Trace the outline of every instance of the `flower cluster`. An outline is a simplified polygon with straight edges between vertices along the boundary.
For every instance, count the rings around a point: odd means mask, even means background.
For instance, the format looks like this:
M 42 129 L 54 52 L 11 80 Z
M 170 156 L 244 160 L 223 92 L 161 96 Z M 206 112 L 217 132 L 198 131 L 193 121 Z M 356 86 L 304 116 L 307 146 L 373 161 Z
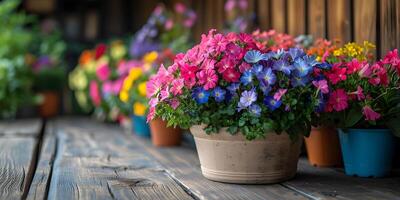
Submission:
M 166 48 L 169 48 L 176 52 L 187 49 L 188 41 L 190 33 L 190 29 L 194 24 L 196 20 L 196 15 L 194 11 L 188 8 L 183 3 L 176 3 L 174 7 L 174 12 L 167 10 L 163 4 L 159 4 L 154 10 L 147 22 L 135 35 L 132 40 L 129 51 L 131 57 L 139 59 L 145 54 L 152 51 L 159 51 Z
M 350 60 L 346 61 L 341 60 L 333 64 L 332 70 L 323 73 L 327 78 L 332 91 L 325 96 L 327 100 L 325 110 L 336 122 L 340 121 L 339 126 L 346 127 L 394 127 L 400 115 L 399 101 L 400 99 L 400 59 L 396 49 L 387 53 L 384 58 L 376 62 L 368 62 L 365 57 L 362 49 L 354 48 L 355 44 L 351 43 L 333 53 L 339 57 L 343 56 L 342 52 L 347 52 L 347 58 L 354 57 Z M 399 130 L 394 131 L 399 133 Z
M 296 43 L 294 38 L 290 35 L 283 33 L 278 33 L 278 32 L 274 30 L 264 31 L 262 32 L 258 30 L 257 30 L 252 33 L 252 34 L 255 39 L 256 39 L 257 43 L 256 43 L 258 48 L 263 51 L 277 51 L 281 49 L 287 50 L 288 49 L 296 46 Z
M 247 14 L 248 2 L 248 0 L 227 0 L 224 6 L 224 8 L 227 14 L 226 25 L 226 29 L 227 31 L 240 32 L 245 32 L 249 25 L 250 19 L 252 18 L 252 14 Z
M 147 85 L 147 94 L 150 99 L 150 111 L 147 120 L 151 120 L 156 116 L 167 120 L 170 125 L 179 125 L 186 128 L 196 124 L 207 124 L 206 132 L 217 132 L 219 128 L 226 127 L 233 134 L 240 131 L 249 139 L 262 138 L 267 131 L 286 132 L 294 138 L 300 133 L 307 134 L 310 127 L 310 115 L 319 105 L 318 91 L 326 89 L 326 84 L 314 71 L 324 72 L 329 69 L 329 65 L 316 61 L 315 57 L 307 55 L 301 48 L 291 48 L 284 50 L 272 51 L 267 48 L 261 48 L 256 44 L 265 41 L 248 34 L 229 33 L 225 35 L 212 30 L 207 35 L 203 35 L 200 43 L 189 50 L 184 54 L 178 54 L 173 64 L 166 68 L 162 65 L 157 74 L 151 77 Z

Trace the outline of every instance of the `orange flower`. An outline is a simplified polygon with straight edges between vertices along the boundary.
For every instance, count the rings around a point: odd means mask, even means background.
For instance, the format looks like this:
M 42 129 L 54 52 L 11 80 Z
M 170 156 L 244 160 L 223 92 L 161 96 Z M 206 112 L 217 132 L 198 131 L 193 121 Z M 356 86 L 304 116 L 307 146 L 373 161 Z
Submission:
M 84 65 L 91 61 L 92 59 L 93 61 L 94 55 L 93 51 L 89 50 L 84 50 L 86 51 L 83 51 L 79 59 L 79 63 L 80 65 Z

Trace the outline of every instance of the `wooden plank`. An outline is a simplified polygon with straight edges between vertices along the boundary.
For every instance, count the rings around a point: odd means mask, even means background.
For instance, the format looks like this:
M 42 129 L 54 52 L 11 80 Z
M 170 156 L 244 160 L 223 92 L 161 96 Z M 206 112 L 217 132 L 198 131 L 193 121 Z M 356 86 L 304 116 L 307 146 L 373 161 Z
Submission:
M 271 25 L 270 8 L 270 1 L 268 0 L 258 0 L 257 3 L 257 11 L 256 13 L 258 21 L 258 28 L 262 30 L 266 30 L 270 29 Z
M 363 200 L 386 199 L 400 199 L 400 177 L 372 179 L 370 178 L 361 178 L 346 176 L 342 169 L 338 170 L 326 168 L 317 168 L 310 165 L 309 164 L 306 159 L 301 159 L 299 165 L 297 177 L 283 184 L 287 185 L 287 186 L 319 199 L 358 199 Z
M 201 173 L 199 160 L 196 153 L 193 148 L 188 145 L 180 147 L 160 148 L 153 147 L 150 141 L 132 135 L 134 141 L 138 141 L 142 148 L 149 152 L 167 171 L 174 179 L 189 190 L 195 196 L 200 199 L 278 199 L 307 199 L 305 196 L 284 187 L 278 184 L 270 185 L 246 185 L 228 184 L 211 181 L 203 177 Z
M 308 30 L 308 34 L 312 35 L 315 38 L 326 38 L 326 23 L 325 1 L 323 0 L 309 0 L 307 1 L 308 11 L 308 23 L 308 27 L 307 25 Z
M 271 22 L 272 28 L 279 32 L 286 32 L 286 1 L 284 0 L 271 0 Z
M 365 41 L 368 41 L 373 43 L 376 44 L 376 36 L 377 38 L 376 32 L 377 24 L 376 20 L 377 14 L 377 1 L 375 0 L 354 0 L 354 41 L 361 44 Z
M 399 36 L 400 28 L 400 3 L 396 0 L 381 0 L 380 3 L 380 40 L 380 55 L 383 56 L 390 50 L 394 48 L 400 48 L 400 40 Z
M 305 13 L 305 0 L 287 0 L 287 21 L 288 25 L 287 29 L 288 33 L 294 36 L 295 37 L 302 34 L 305 34 L 306 30 L 305 29 L 306 18 Z
M 35 164 L 34 159 L 34 155 L 36 144 L 36 139 L 31 137 L 6 137 L 4 138 L 0 137 L 0 199 L 21 199 L 26 192 L 29 186 L 31 178 L 33 174 Z
M 328 34 L 327 32 L 328 39 L 333 40 L 339 40 L 341 44 L 347 43 L 347 42 L 351 41 L 351 26 L 350 5 L 351 1 L 347 0 L 327 0 L 328 28 Z
M 56 138 L 57 142 L 55 159 L 52 169 L 52 175 L 49 187 L 48 199 L 110 199 L 114 198 L 119 199 L 193 199 L 174 180 L 170 178 L 163 168 L 144 151 L 141 149 L 131 137 L 124 135 L 120 128 L 114 125 L 105 125 L 81 119 L 70 119 L 66 120 L 61 120 L 57 122 Z
M 56 139 L 54 134 L 56 127 L 54 121 L 46 122 L 45 134 L 44 132 L 44 138 L 42 142 L 40 154 L 37 166 L 32 182 L 30 186 L 29 191 L 27 198 L 29 200 L 37 199 L 39 200 L 43 199 L 47 199 L 48 190 L 49 188 L 52 171 L 53 164 L 56 151 Z
M 219 31 L 223 31 L 222 30 L 224 26 L 224 12 L 225 14 L 224 7 L 224 0 L 214 0 L 213 12 L 214 16 L 212 17 L 214 18 L 213 23 L 213 28 L 215 28 Z
M 26 136 L 30 135 L 34 136 L 38 135 L 42 126 L 42 121 L 39 119 L 20 119 L 18 120 L 12 120 L 0 121 L 0 136 L 5 135 L 9 135 L 18 136 L 16 135 Z

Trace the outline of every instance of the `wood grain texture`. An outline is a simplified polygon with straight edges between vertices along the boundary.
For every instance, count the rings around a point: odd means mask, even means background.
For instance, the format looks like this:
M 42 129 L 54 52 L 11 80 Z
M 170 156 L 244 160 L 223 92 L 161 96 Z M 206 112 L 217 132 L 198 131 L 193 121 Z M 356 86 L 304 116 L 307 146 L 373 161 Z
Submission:
M 400 40 L 399 36 L 400 28 L 400 2 L 397 0 L 381 0 L 380 3 L 380 46 L 380 51 L 381 49 L 380 55 L 382 56 L 386 54 L 390 50 L 394 48 L 400 48 Z
M 279 32 L 286 32 L 286 22 L 287 18 L 286 11 L 286 0 L 271 0 L 271 22 L 272 28 Z
M 308 34 L 312 35 L 315 38 L 326 38 L 326 25 L 325 20 L 326 22 L 325 1 L 323 0 L 309 0 L 307 1 L 308 11 L 308 23 Z
M 306 159 L 300 159 L 297 177 L 283 184 L 296 189 L 296 190 L 301 191 L 317 199 L 356 199 L 365 200 L 384 199 L 391 200 L 400 198 L 400 177 L 388 178 L 381 178 L 377 179 L 371 178 L 361 178 L 346 176 L 341 168 L 338 170 L 326 168 L 317 168 L 309 165 Z
M 139 141 L 138 144 L 152 155 L 167 171 L 176 181 L 193 193 L 193 195 L 200 199 L 225 199 L 229 200 L 238 199 L 307 199 L 299 193 L 290 190 L 278 184 L 272 185 L 242 185 L 221 183 L 208 180 L 201 175 L 200 164 L 196 153 L 190 145 L 180 147 L 162 148 L 156 148 L 151 145 L 149 141 L 133 136 L 135 141 Z
M 169 178 L 168 174 L 159 166 L 157 162 L 149 158 L 149 155 L 144 151 L 128 136 L 123 134 L 119 127 L 81 120 L 61 120 L 56 123 L 58 127 L 56 133 L 57 147 L 48 194 L 48 199 L 113 199 L 192 199 L 173 179 Z
M 17 136 L 37 136 L 39 133 L 42 126 L 42 123 L 40 119 L 21 119 L 17 120 L 11 120 L 1 121 L 0 124 L 0 136 L 8 135 Z
M 361 44 L 365 41 L 368 41 L 373 43 L 376 44 L 377 38 L 376 29 L 377 31 L 377 20 L 376 22 L 377 14 L 377 7 L 376 0 L 354 0 L 354 36 L 354 41 Z
M 306 29 L 306 21 L 305 0 L 287 0 L 287 24 L 288 22 L 287 28 L 287 32 L 290 34 L 294 35 L 295 37 L 302 34 L 306 33 L 305 27 Z
M 327 32 L 328 39 L 332 40 L 340 40 L 340 43 L 343 44 L 349 42 L 351 39 L 351 16 L 350 5 L 351 1 L 347 0 L 327 0 L 327 4 L 328 8 L 327 10 L 328 24 L 328 34 Z
M 28 187 L 34 170 L 33 153 L 35 151 L 36 143 L 36 139 L 29 137 L 22 137 L 14 138 L 8 137 L 4 138 L 0 137 L 0 199 L 21 199 Z
M 259 0 L 257 1 L 256 14 L 257 12 L 258 25 L 261 30 L 267 30 L 271 28 L 271 13 L 270 0 Z

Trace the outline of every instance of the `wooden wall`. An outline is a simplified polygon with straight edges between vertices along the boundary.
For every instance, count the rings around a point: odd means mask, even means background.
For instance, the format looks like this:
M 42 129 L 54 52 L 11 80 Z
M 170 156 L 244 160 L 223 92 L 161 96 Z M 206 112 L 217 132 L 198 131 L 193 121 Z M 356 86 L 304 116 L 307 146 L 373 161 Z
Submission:
M 388 50 L 394 48 L 400 48 L 400 0 L 249 0 L 249 12 L 253 12 L 257 16 L 253 22 L 253 29 L 258 27 L 263 30 L 273 29 L 295 35 L 302 34 L 310 34 L 317 38 L 338 39 L 343 42 L 347 42 L 351 41 L 362 42 L 365 40 L 371 41 L 377 45 L 377 56 L 381 55 Z M 199 39 L 201 33 L 207 32 L 208 29 L 213 28 L 221 29 L 223 26 L 225 0 L 193 0 L 192 5 L 199 15 L 199 20 L 194 30 L 194 38 Z

